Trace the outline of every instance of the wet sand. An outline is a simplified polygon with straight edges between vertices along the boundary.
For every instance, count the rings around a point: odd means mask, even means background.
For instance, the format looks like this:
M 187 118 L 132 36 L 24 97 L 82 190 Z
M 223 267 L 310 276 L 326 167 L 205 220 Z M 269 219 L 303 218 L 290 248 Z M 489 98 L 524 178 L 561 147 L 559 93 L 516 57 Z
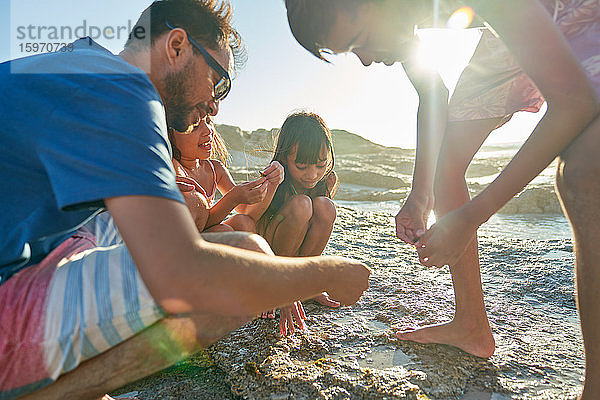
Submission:
M 517 238 L 480 235 L 482 274 L 487 309 L 497 345 L 496 353 L 491 359 L 481 359 L 445 345 L 426 345 L 397 341 L 393 334 L 395 328 L 447 321 L 452 317 L 454 308 L 452 284 L 447 269 L 429 269 L 419 265 L 414 250 L 393 237 L 393 226 L 389 215 L 338 207 L 338 218 L 326 254 L 351 256 L 364 262 L 372 268 L 371 288 L 355 306 L 332 310 L 312 303 L 304 304 L 309 317 L 305 330 L 286 338 L 278 337 L 278 320 L 256 320 L 227 336 L 208 349 L 175 367 L 123 388 L 113 394 L 136 391 L 139 400 L 158 399 L 443 399 L 557 399 L 574 398 L 581 389 L 584 364 L 582 343 L 574 301 L 572 244 L 570 240 Z

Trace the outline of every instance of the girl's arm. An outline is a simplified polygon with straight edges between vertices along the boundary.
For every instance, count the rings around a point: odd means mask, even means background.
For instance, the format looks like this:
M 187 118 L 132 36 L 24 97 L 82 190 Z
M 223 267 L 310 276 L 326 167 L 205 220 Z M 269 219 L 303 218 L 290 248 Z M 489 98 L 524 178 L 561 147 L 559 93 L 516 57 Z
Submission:
M 418 250 L 425 265 L 436 265 L 451 264 L 457 260 L 475 234 L 477 228 L 521 190 L 551 162 L 598 114 L 599 104 L 592 86 L 568 45 L 544 8 L 536 1 L 509 0 L 497 1 L 474 1 L 463 1 L 474 8 L 495 30 L 543 95 L 548 105 L 548 110 L 526 142 L 500 175 L 483 191 L 462 207 L 444 217 L 428 232 L 423 236 L 419 244 L 427 246 Z
M 258 221 L 267 209 L 270 204 L 279 185 L 284 180 L 284 168 L 279 162 L 274 161 L 261 172 L 261 175 L 267 180 L 265 184 L 267 185 L 265 196 L 261 201 L 253 204 L 241 204 L 235 208 L 236 212 L 250 216 L 254 221 Z
M 446 126 L 449 93 L 437 71 L 425 69 L 414 57 L 403 63 L 404 68 L 418 94 L 419 100 L 417 119 L 417 142 L 415 164 L 413 172 L 412 189 L 404 204 L 396 216 L 396 236 L 405 242 L 413 244 L 419 234 L 425 231 L 428 217 L 434 205 L 433 185 L 439 152 Z M 419 45 L 416 39 L 413 48 Z M 410 52 L 416 56 L 416 51 Z
M 266 193 L 267 187 L 263 184 L 267 179 L 263 177 L 256 180 L 239 185 L 235 184 L 231 175 L 221 162 L 214 160 L 210 160 L 213 164 L 216 176 L 217 188 L 224 196 L 210 208 L 209 215 L 206 225 L 208 227 L 221 223 L 229 214 L 234 209 L 239 212 L 236 208 L 243 203 L 254 203 L 264 198 Z

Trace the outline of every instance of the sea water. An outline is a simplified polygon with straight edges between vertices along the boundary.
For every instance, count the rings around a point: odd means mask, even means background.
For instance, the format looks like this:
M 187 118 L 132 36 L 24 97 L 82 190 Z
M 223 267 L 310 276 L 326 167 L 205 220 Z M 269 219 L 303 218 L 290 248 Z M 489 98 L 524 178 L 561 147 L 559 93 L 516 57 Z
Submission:
M 513 215 L 495 214 L 479 228 L 479 235 L 496 236 L 501 238 L 532 239 L 538 240 L 569 239 L 572 237 L 571 230 L 567 220 L 562 214 L 517 214 Z M 389 215 L 391 219 L 396 215 L 402 206 L 402 202 L 396 201 L 368 202 L 370 201 L 334 201 L 337 205 L 362 211 L 371 212 Z M 391 220 L 391 224 L 395 223 Z

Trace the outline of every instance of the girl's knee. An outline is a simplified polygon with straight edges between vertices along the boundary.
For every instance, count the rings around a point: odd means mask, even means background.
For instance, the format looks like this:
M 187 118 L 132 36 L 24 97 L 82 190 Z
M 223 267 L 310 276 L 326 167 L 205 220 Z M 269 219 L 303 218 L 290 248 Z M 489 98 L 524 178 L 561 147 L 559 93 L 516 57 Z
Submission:
M 315 217 L 324 222 L 333 225 L 337 215 L 335 205 L 332 200 L 326 197 L 321 196 L 313 199 L 312 203 L 313 209 L 313 218 Z
M 247 215 L 241 214 L 237 214 L 226 221 L 225 224 L 231 226 L 233 230 L 240 231 L 255 233 L 257 228 L 256 223 L 252 218 Z
M 204 232 L 230 232 L 234 230 L 231 226 L 224 224 L 217 224 L 205 229 Z
M 287 211 L 288 217 L 300 222 L 307 222 L 312 217 L 313 211 L 313 200 L 309 196 L 303 195 L 293 195 L 288 201 L 289 206 Z

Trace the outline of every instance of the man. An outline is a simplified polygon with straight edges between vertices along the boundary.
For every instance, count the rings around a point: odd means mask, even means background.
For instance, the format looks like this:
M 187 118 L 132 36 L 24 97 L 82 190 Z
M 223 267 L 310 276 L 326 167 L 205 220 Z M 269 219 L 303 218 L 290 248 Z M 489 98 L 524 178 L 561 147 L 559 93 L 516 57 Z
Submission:
M 30 393 L 28 399 L 93 398 L 165 367 L 237 327 L 262 311 L 312 297 L 324 291 L 344 304 L 353 304 L 368 286 L 369 269 L 357 262 L 338 257 L 276 258 L 258 236 L 239 233 L 200 236 L 176 185 L 166 127 L 183 132 L 194 130 L 206 117 L 217 115 L 219 103 L 229 92 L 232 55 L 239 47 L 239 35 L 230 27 L 231 9 L 228 4 L 211 0 L 165 0 L 154 2 L 141 16 L 123 52 L 116 57 L 87 37 L 60 52 L 11 61 L 0 65 L 1 104 L 0 187 L 0 238 L 0 398 L 11 399 Z
M 600 46 L 600 1 L 567 3 L 550 0 L 524 2 L 516 0 L 495 1 L 443 0 L 439 2 L 382 0 L 286 0 L 290 27 L 298 42 L 320 59 L 326 54 L 352 52 L 367 66 L 374 62 L 392 63 L 401 62 L 419 95 L 417 153 L 411 193 L 396 218 L 396 234 L 405 242 L 417 245 L 420 261 L 427 266 L 449 265 L 455 290 L 456 310 L 453 321 L 397 332 L 398 339 L 429 343 L 451 344 L 479 357 L 489 357 L 495 352 L 495 344 L 486 314 L 480 277 L 476 229 L 521 190 L 560 154 L 560 161 L 557 173 L 557 187 L 564 210 L 573 228 L 575 244 L 578 302 L 586 354 L 586 378 L 582 398 L 600 399 L 600 312 L 598 308 L 600 276 L 598 242 L 600 238 L 600 185 L 597 176 L 600 166 L 597 155 L 600 144 Z M 487 22 L 480 43 L 448 103 L 448 92 L 436 71 L 418 65 L 416 28 L 445 26 L 458 13 L 463 13 L 457 20 Z M 537 111 L 545 99 L 548 111 L 518 153 L 494 182 L 470 201 L 464 174 L 471 160 L 490 132 L 508 120 L 515 111 Z M 427 217 L 434 205 L 438 222 L 425 233 Z

